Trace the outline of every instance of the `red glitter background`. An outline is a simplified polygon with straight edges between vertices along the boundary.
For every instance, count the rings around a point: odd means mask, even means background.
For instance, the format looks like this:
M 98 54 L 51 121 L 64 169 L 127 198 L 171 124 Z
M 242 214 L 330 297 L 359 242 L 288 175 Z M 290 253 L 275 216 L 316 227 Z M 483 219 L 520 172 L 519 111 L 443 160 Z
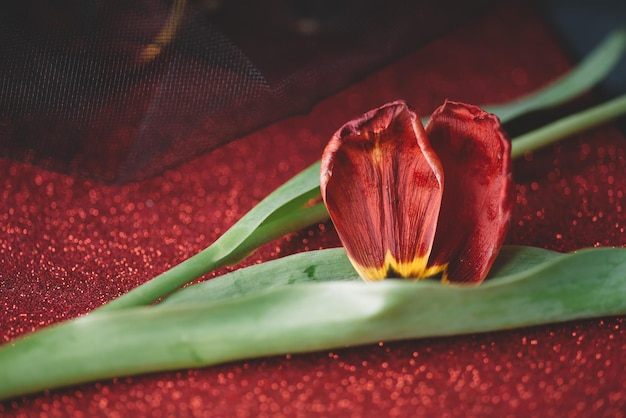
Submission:
M 206 247 L 265 195 L 318 158 L 331 133 L 345 121 L 387 101 L 403 97 L 424 115 L 448 98 L 473 103 L 491 103 L 510 99 L 540 86 L 567 70 L 572 64 L 548 26 L 533 7 L 509 1 L 315 106 L 308 114 L 283 120 L 149 180 L 125 185 L 104 185 L 8 160 L 0 160 L 0 281 L 0 333 L 3 343 L 44 326 L 81 315 L 123 293 Z M 188 416 L 271 417 L 290 416 L 463 416 L 620 417 L 626 409 L 623 372 L 626 337 L 624 318 L 605 318 L 475 335 L 394 342 L 317 353 L 256 359 L 206 368 L 101 381 L 1 402 L 0 416 L 78 417 L 90 416 Z M 564 251 L 593 246 L 625 246 L 626 139 L 611 124 L 570 138 L 515 163 L 517 202 L 507 243 L 533 245 Z M 249 264 L 301 251 L 339 245 L 330 223 L 293 234 L 261 249 L 243 264 Z

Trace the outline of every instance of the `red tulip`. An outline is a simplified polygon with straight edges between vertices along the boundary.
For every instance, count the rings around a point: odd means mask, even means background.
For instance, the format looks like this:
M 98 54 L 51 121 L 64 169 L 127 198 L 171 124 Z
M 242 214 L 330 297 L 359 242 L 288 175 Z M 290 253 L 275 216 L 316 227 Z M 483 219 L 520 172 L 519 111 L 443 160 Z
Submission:
M 321 166 L 321 190 L 323 199 L 339 236 L 354 267 L 364 280 L 378 280 L 386 278 L 414 278 L 440 277 L 444 282 L 462 283 L 480 283 L 486 276 L 502 245 L 513 204 L 510 144 L 497 118 L 472 105 L 448 101 L 435 111 L 425 128 L 415 113 L 409 109 L 404 101 L 396 101 L 385 105 L 347 123 L 335 133 L 324 151 Z

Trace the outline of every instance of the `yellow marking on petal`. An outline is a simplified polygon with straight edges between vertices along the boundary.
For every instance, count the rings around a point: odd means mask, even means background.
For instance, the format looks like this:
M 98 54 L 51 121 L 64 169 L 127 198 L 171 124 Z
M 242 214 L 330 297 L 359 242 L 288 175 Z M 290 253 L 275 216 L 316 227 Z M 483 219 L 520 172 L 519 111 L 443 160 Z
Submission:
M 393 256 L 390 251 L 387 251 L 383 265 L 379 267 L 369 267 L 363 266 L 351 260 L 353 265 L 361 277 L 367 281 L 377 281 L 389 278 L 418 279 L 423 279 L 439 273 L 448 266 L 426 268 L 428 259 L 427 255 L 423 257 L 416 256 L 411 262 L 398 262 Z
M 373 160 L 378 167 L 382 166 L 382 156 L 380 148 L 378 143 L 376 143 L 373 148 L 372 151 Z
M 424 273 L 424 278 L 432 277 L 434 276 L 441 275 L 441 281 L 444 283 L 448 283 L 447 268 L 448 270 L 448 263 L 444 263 L 446 264 L 433 266 L 431 267 L 426 269 Z
M 380 137 L 375 131 L 374 136 L 375 136 L 374 140 L 374 143 L 372 149 L 372 154 L 373 160 L 378 167 L 382 167 L 383 165 L 383 158 L 380 145 Z M 369 139 L 369 134 L 368 134 L 364 136 Z

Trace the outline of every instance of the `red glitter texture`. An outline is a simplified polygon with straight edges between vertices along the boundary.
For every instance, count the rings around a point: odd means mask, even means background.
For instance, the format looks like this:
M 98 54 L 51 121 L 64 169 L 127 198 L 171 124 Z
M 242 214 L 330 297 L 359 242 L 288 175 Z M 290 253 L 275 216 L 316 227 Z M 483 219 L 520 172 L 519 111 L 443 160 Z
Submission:
M 471 103 L 499 102 L 539 87 L 571 66 L 552 34 L 531 6 L 507 3 L 317 105 L 309 114 L 281 121 L 157 177 L 124 186 L 103 186 L 12 161 L 0 160 L 0 333 L 3 343 L 40 327 L 83 314 L 145 281 L 205 247 L 270 191 L 318 158 L 330 135 L 344 122 L 387 101 L 403 98 L 425 115 L 448 98 Z M 106 416 L 195 416 L 262 417 L 301 416 L 462 416 L 621 417 L 626 409 L 623 375 L 626 338 L 624 318 L 606 318 L 476 335 L 405 341 L 308 354 L 250 360 L 206 368 L 103 381 L 10 400 L 0 404 L 0 415 L 61 417 Z M 625 245 L 626 138 L 609 125 L 577 136 L 516 162 L 517 202 L 507 243 L 540 246 L 565 251 L 596 245 Z M 257 251 L 248 264 L 303 250 L 339 245 L 334 231 L 328 223 L 292 235 Z

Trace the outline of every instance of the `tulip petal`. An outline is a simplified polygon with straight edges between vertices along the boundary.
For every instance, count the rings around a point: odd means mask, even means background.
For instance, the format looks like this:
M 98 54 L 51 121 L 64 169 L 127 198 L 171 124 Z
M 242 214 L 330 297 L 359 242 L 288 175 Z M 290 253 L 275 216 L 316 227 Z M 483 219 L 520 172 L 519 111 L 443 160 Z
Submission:
M 475 106 L 448 101 L 433 113 L 426 127 L 426 131 L 432 146 L 439 158 L 446 176 L 446 185 L 441 207 L 435 240 L 429 263 L 429 273 L 441 273 L 443 281 L 458 283 L 464 282 L 479 283 L 485 278 L 504 240 L 514 199 L 511 171 L 510 143 L 502 129 L 497 117 L 487 113 Z
M 320 178 L 322 196 L 338 234 L 354 267 L 365 280 L 378 280 L 388 277 L 423 277 L 433 242 L 443 191 L 443 173 L 438 159 L 429 144 L 420 120 L 403 101 L 397 101 L 385 105 L 349 122 L 336 132 L 323 153 Z

